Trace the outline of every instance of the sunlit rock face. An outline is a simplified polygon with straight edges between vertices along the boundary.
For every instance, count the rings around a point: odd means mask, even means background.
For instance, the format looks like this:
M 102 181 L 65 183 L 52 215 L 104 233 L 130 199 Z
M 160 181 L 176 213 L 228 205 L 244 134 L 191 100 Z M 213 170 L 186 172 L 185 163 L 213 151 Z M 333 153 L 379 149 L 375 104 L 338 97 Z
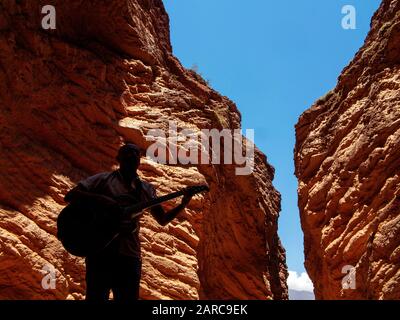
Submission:
M 296 174 L 299 180 L 299 204 L 305 243 L 306 268 L 314 284 L 316 299 L 400 299 L 400 293 L 400 66 L 400 0 L 384 0 L 372 19 L 371 30 L 363 46 L 348 67 L 343 70 L 336 88 L 318 101 L 301 116 L 296 127 L 296 145 L 295 154 Z
M 79 180 L 96 173 L 114 169 L 117 150 L 124 141 L 133 141 L 145 150 L 152 143 L 145 139 L 150 129 L 168 130 L 170 120 L 180 127 L 199 131 L 203 129 L 240 129 L 240 115 L 234 103 L 212 90 L 202 78 L 192 71 L 184 69 L 173 55 L 169 38 L 169 21 L 162 2 L 157 0 L 31 1 L 3 0 L 0 4 L 0 299 L 83 299 L 85 290 L 84 261 L 68 254 L 55 237 L 57 215 L 64 205 L 63 197 Z M 140 295 L 142 299 L 287 299 L 285 254 L 277 235 L 277 221 L 280 208 L 280 195 L 272 186 L 274 171 L 262 153 L 256 150 L 254 172 L 250 175 L 236 176 L 236 165 L 177 165 L 159 164 L 146 157 L 140 168 L 142 178 L 156 186 L 160 195 L 178 190 L 186 186 L 207 182 L 211 189 L 209 193 L 196 196 L 185 211 L 167 227 L 160 226 L 146 213 L 141 222 L 141 236 L 143 251 L 143 269 Z M 45 5 L 53 5 L 56 10 L 56 30 L 43 30 L 41 9 Z M 55 284 L 51 282 L 48 274 L 54 266 L 56 278 Z

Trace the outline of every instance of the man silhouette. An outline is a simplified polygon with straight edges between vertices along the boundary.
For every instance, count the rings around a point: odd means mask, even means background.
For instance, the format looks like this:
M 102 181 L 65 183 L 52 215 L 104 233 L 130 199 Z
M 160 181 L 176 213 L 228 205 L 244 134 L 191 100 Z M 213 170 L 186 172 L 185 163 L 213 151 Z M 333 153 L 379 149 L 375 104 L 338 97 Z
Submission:
M 132 221 L 121 221 L 121 234 L 98 254 L 86 257 L 86 300 L 104 301 L 109 299 L 109 294 L 112 289 L 115 301 L 124 301 L 137 300 L 139 295 L 139 286 L 141 274 L 141 256 L 139 236 L 139 217 Z M 83 180 L 65 196 L 65 201 L 70 202 L 90 199 L 104 205 L 115 205 L 126 206 L 156 198 L 155 188 L 150 184 L 140 179 L 137 173 L 140 162 L 141 154 L 140 149 L 134 144 L 128 143 L 120 148 L 117 158 L 119 165 L 119 169 L 112 172 L 106 172 L 95 175 Z M 160 205 L 151 208 L 151 214 L 159 224 L 164 226 L 174 219 L 186 206 L 193 196 L 189 194 L 184 195 L 181 204 L 166 213 Z

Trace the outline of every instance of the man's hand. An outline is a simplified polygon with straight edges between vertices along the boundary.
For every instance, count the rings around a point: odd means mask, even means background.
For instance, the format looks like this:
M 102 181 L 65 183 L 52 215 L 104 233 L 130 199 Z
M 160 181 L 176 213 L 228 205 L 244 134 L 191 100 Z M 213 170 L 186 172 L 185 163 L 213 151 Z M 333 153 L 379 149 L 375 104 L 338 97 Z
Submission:
M 185 209 L 185 208 L 190 201 L 194 194 L 190 193 L 186 193 L 183 197 L 180 205 L 179 205 L 167 212 L 164 212 L 164 210 L 161 205 L 153 207 L 151 210 L 151 212 L 153 216 L 157 221 L 160 225 L 164 226 L 166 225 L 174 219 L 181 211 Z
M 208 186 L 203 186 L 203 185 L 201 186 L 197 186 L 187 187 L 183 198 L 182 199 L 181 206 L 186 207 L 194 195 L 205 190 L 205 187 L 208 192 Z
M 174 208 L 169 211 L 165 213 L 161 205 L 156 206 L 151 209 L 151 212 L 153 216 L 158 222 L 160 225 L 165 226 L 170 222 L 187 206 L 194 195 L 200 192 L 209 190 L 208 186 L 195 186 L 186 188 L 184 195 L 180 204 Z
M 194 194 L 188 193 L 184 195 L 181 202 L 181 205 L 185 207 L 188 205 L 191 200 L 193 196 L 193 195 Z

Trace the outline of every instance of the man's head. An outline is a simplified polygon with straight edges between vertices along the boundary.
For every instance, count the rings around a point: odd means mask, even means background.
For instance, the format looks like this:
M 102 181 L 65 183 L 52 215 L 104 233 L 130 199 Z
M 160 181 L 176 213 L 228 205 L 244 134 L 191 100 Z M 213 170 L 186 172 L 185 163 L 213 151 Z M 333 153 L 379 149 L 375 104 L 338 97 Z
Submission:
M 136 175 L 136 172 L 140 164 L 141 152 L 139 147 L 132 143 L 127 143 L 121 147 L 118 152 L 117 159 L 120 165 L 120 168 L 123 173 L 129 175 Z

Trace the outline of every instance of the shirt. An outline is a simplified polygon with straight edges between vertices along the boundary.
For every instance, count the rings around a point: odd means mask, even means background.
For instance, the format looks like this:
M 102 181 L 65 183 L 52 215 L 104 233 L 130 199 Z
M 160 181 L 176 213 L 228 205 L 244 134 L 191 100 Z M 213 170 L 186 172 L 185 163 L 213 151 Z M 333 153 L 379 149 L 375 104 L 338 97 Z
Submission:
M 122 206 L 127 206 L 135 204 L 139 202 L 147 201 L 156 198 L 156 190 L 151 184 L 141 180 L 141 191 L 140 196 L 137 192 L 134 180 L 130 186 L 126 184 L 118 170 L 111 172 L 105 172 L 97 174 L 79 182 L 79 185 L 83 186 L 87 191 L 98 194 L 110 197 L 116 201 Z M 129 256 L 140 257 L 141 253 L 139 234 L 140 225 L 138 216 L 133 222 L 134 231 L 127 233 L 121 233 L 110 245 L 120 254 Z

